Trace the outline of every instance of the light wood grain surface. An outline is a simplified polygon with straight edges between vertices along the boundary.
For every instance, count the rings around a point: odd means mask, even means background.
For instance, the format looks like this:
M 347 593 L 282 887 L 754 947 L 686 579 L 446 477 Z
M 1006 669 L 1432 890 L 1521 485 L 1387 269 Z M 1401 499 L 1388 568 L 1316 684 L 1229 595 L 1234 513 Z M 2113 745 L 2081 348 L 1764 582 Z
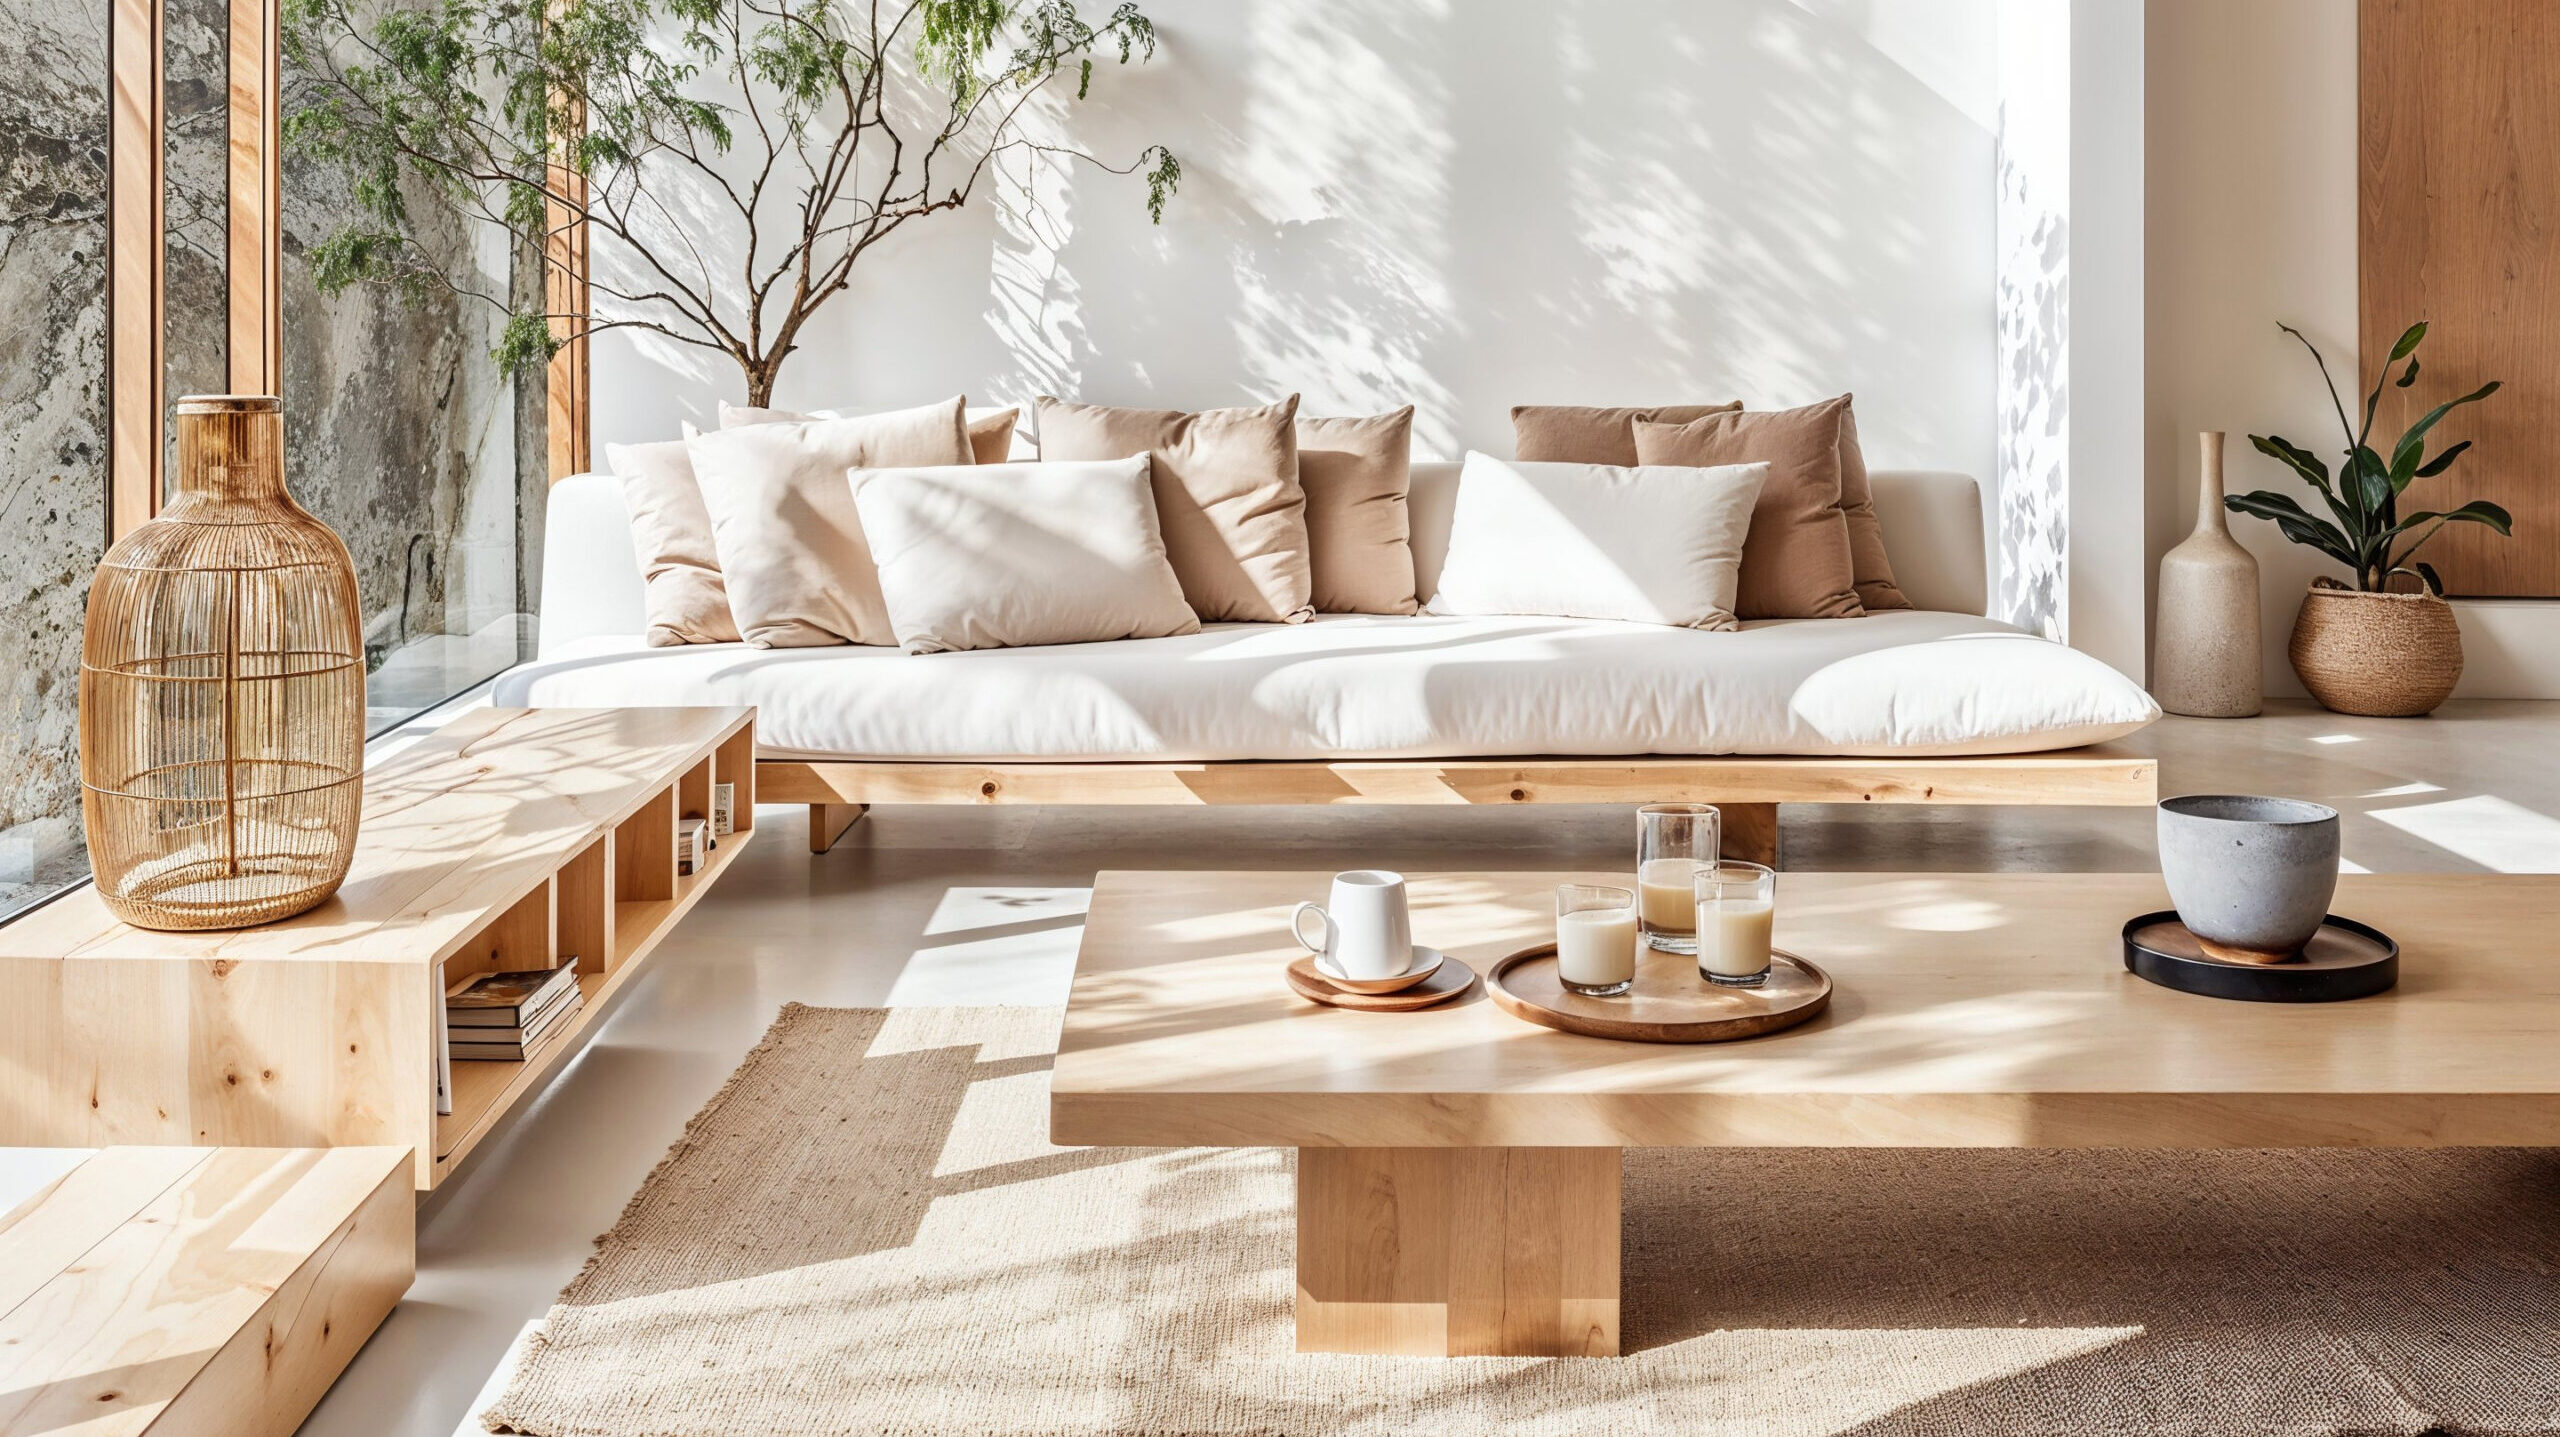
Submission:
M 1408 1015 L 1341 1012 L 1300 1001 L 1282 983 L 1290 904 L 1324 893 L 1325 872 L 1104 873 L 1097 881 L 1053 1082 L 1052 1137 L 1063 1144 L 1433 1146 L 1651 1145 L 2192 1146 L 2560 1144 L 2560 876 L 2347 875 L 2333 908 L 2391 932 L 2404 946 L 2402 985 L 2380 998 L 2312 1007 L 2225 1002 L 2157 989 L 2123 970 L 2118 933 L 2125 918 L 2168 906 L 2160 880 L 2150 875 L 1780 875 L 1776 941 L 1829 970 L 1838 985 L 1828 1013 L 1801 1028 L 1739 1043 L 1690 1049 L 1619 1043 L 1531 1028 L 1478 995 Z M 1415 937 L 1483 969 L 1518 946 L 1551 940 L 1553 884 L 1610 874 L 1412 874 Z
M 0 1437 L 77 1432 L 87 1437 L 150 1433 L 178 1437 L 283 1437 L 294 1430 L 407 1288 L 414 1272 L 414 1212 L 407 1151 L 398 1148 L 278 1149 L 126 1148 L 102 1151 L 0 1222 Z

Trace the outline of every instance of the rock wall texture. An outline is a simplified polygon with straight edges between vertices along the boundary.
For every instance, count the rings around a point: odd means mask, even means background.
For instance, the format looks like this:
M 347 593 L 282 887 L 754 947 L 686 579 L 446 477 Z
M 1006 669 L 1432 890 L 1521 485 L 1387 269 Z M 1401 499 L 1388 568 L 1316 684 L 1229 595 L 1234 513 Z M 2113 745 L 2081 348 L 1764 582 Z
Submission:
M 104 270 L 107 126 L 105 0 L 0 0 L 0 52 L 11 56 L 11 77 L 0 88 L 0 524 L 0 912 L 12 908 L 37 880 L 79 869 L 76 694 L 84 598 L 107 533 L 107 441 Z

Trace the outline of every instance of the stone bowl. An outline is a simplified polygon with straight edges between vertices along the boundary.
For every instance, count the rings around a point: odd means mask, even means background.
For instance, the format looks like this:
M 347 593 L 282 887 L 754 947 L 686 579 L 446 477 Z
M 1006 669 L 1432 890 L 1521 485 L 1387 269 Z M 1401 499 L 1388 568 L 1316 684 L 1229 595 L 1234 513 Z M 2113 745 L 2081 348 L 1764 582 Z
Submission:
M 2340 853 L 2339 813 L 2326 805 L 2286 798 L 2233 795 L 2194 795 L 2160 801 L 2157 813 L 2157 841 L 2163 876 L 2180 919 L 2213 956 L 2235 961 L 2280 962 L 2297 958 L 2327 916 L 2337 883 Z

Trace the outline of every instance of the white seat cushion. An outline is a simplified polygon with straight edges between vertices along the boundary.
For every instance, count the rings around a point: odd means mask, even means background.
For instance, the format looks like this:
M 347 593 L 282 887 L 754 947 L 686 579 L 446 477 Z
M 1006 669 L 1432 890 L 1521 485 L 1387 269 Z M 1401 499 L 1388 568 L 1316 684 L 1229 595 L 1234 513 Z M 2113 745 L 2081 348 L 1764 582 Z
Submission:
M 911 657 L 889 649 L 752 650 L 737 644 L 648 649 L 637 636 L 578 639 L 498 679 L 495 702 L 513 706 L 756 704 L 762 751 L 776 757 L 981 760 L 1177 760 L 1757 754 L 1918 756 L 2039 751 L 2107 740 L 2140 728 L 2159 714 L 2144 690 L 2096 659 L 1976 616 L 1899 610 L 1852 620 L 1758 622 L 1724 633 L 1623 622 L 1547 618 L 1325 615 L 1303 625 L 1222 624 L 1177 637 Z

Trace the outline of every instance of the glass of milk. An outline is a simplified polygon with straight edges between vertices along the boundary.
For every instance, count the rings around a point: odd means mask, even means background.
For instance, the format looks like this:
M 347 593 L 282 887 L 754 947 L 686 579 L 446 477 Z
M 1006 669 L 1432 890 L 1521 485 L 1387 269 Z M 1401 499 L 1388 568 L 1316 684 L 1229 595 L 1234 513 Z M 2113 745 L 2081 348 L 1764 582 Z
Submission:
M 1640 923 L 1645 940 L 1656 950 L 1685 955 L 1697 952 L 1692 887 L 1695 874 L 1717 862 L 1720 839 L 1720 811 L 1711 805 L 1683 803 L 1647 804 L 1638 810 L 1639 825 L 1637 883 Z
M 1714 985 L 1757 988 L 1767 981 L 1771 965 L 1775 886 L 1775 873 L 1765 866 L 1735 860 L 1723 860 L 1701 868 L 1693 879 L 1696 951 L 1701 976 Z
M 1630 992 L 1635 974 L 1638 943 L 1636 896 L 1630 889 L 1605 885 L 1563 884 L 1556 889 L 1558 979 L 1568 991 L 1588 996 L 1615 997 Z

